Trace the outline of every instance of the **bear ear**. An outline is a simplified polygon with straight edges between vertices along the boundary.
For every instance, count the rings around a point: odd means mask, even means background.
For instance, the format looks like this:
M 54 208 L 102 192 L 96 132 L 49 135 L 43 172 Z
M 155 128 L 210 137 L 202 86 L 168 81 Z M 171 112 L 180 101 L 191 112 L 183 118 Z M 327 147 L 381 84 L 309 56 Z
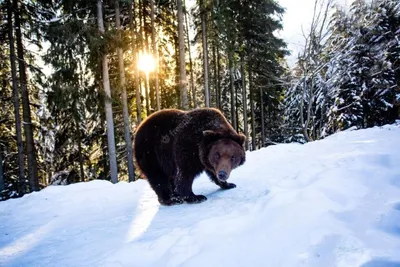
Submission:
M 209 141 L 217 140 L 221 138 L 222 137 L 222 133 L 216 131 L 210 130 L 204 130 L 203 133 L 204 138 Z
M 203 136 L 206 137 L 208 137 L 213 136 L 217 134 L 218 133 L 212 130 L 204 130 L 203 132 Z
M 246 136 L 240 133 L 239 134 L 235 134 L 231 136 L 233 140 L 239 144 L 240 146 L 244 146 L 245 140 L 246 140 Z

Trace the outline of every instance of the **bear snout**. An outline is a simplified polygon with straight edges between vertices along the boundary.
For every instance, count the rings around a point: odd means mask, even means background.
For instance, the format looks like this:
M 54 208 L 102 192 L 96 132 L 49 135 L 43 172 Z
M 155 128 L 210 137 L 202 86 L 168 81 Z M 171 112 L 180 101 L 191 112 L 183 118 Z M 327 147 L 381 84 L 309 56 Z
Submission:
M 219 179 L 224 181 L 228 179 L 228 175 L 226 171 L 222 170 L 218 172 L 218 179 Z

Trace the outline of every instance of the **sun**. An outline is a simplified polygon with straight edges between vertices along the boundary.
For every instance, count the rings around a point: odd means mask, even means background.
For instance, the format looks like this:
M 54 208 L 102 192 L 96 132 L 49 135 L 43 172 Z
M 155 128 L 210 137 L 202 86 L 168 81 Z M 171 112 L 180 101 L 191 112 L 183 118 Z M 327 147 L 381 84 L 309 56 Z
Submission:
M 150 53 L 140 51 L 139 53 L 138 62 L 138 67 L 139 69 L 147 74 L 150 72 L 154 71 L 155 67 L 155 60 L 153 56 L 154 55 L 148 54 Z

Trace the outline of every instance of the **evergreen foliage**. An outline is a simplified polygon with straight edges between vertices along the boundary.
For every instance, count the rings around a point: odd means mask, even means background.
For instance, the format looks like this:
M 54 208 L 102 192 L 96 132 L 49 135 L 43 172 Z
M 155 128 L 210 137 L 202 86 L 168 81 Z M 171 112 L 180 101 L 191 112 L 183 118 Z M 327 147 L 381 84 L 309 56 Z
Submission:
M 329 24 L 328 32 L 329 36 L 317 55 L 321 68 L 313 68 L 313 74 L 305 73 L 302 66 L 304 62 L 303 57 L 299 59 L 295 71 L 288 78 L 290 82 L 286 95 L 286 141 L 309 141 L 307 136 L 311 136 L 312 140 L 322 138 L 332 133 L 353 127 L 362 128 L 377 126 L 392 123 L 399 118 L 399 99 L 400 95 L 399 78 L 399 33 L 400 7 L 398 1 L 393 0 L 387 1 L 379 0 L 368 3 L 362 0 L 358 0 L 353 2 L 347 13 L 338 6 L 335 8 Z M 306 117 L 309 106 L 313 122 L 303 131 L 304 125 L 296 118 Z M 306 88 L 310 88 L 310 84 L 315 88 L 313 96 Z M 308 52 L 304 55 L 309 56 Z
M 0 143 L 0 200 L 17 197 L 52 184 L 67 184 L 98 179 L 111 180 L 111 171 L 105 102 L 111 102 L 118 177 L 118 181 L 139 179 L 137 169 L 134 176 L 128 174 L 129 135 L 133 137 L 138 124 L 157 109 L 208 106 L 219 108 L 237 130 L 248 137 L 246 147 L 251 150 L 281 142 L 306 142 L 320 139 L 351 127 L 366 128 L 395 122 L 400 113 L 400 5 L 397 0 L 354 1 L 349 10 L 332 5 L 332 1 L 323 1 L 328 6 L 318 6 L 322 15 L 314 19 L 310 32 L 305 35 L 305 46 L 292 70 L 287 67 L 285 57 L 288 53 L 285 42 L 279 37 L 284 10 L 275 0 L 204 0 L 194 1 L 193 9 L 187 10 L 188 2 L 182 1 L 182 24 L 178 32 L 177 2 L 165 0 L 160 1 L 140 0 L 119 1 L 120 26 L 117 25 L 115 1 L 102 1 L 104 32 L 99 31 L 97 20 L 97 0 L 34 1 L 10 0 L 0 2 Z M 138 53 L 157 51 L 157 68 L 147 75 L 138 68 Z M 107 98 L 103 86 L 104 71 L 108 71 L 111 94 Z M 107 57 L 108 69 L 103 69 L 103 56 Z M 188 77 L 184 91 L 180 78 Z M 184 45 L 185 55 L 178 54 Z M 37 175 L 33 166 L 36 161 Z

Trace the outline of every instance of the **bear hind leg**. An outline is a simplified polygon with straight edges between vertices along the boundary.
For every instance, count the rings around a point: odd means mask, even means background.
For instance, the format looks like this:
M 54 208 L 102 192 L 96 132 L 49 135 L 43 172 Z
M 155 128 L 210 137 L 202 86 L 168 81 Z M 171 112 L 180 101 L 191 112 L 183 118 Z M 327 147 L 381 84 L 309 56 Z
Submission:
M 155 192 L 157 194 L 159 203 L 166 206 L 174 205 L 183 203 L 183 201 L 176 197 L 173 193 L 170 181 L 168 177 L 163 171 L 158 168 L 154 166 L 151 167 L 149 171 L 145 172 L 145 174 L 150 185 Z

